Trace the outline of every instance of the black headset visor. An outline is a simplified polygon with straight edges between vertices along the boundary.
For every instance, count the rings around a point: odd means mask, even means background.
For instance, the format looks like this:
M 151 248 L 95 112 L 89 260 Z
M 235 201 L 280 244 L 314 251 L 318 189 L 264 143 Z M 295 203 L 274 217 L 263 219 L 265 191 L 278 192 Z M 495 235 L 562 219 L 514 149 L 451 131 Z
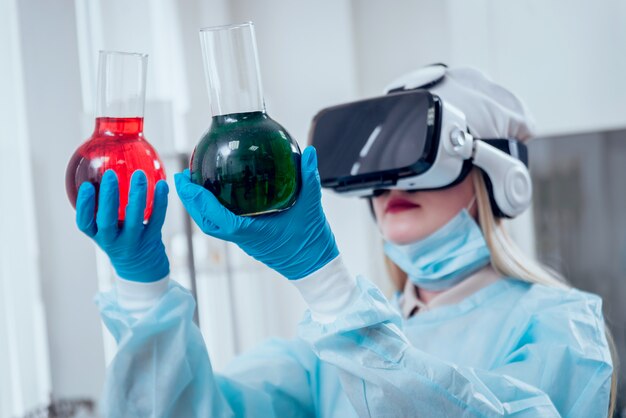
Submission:
M 442 110 L 440 100 L 425 90 L 412 90 L 330 107 L 319 112 L 314 118 L 309 136 L 309 143 L 316 147 L 318 154 L 318 165 L 322 186 L 331 188 L 338 192 L 367 189 L 373 190 L 396 184 L 399 179 L 416 176 L 428 170 L 433 164 L 437 153 Z

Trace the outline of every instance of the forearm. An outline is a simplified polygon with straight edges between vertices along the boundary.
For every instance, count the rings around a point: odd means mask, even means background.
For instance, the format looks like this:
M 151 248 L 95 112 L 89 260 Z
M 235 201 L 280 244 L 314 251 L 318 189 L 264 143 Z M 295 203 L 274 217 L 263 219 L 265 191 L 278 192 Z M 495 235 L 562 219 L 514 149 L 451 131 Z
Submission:
M 115 291 L 97 297 L 103 320 L 118 342 L 118 352 L 110 366 L 105 388 L 103 415 L 107 417 L 209 417 L 253 416 L 278 417 L 288 413 L 292 416 L 311 416 L 314 409 L 308 384 L 308 372 L 300 361 L 306 354 L 287 341 L 266 343 L 253 352 L 235 359 L 226 377 L 214 374 L 200 330 L 192 321 L 195 302 L 189 292 L 176 283 L 167 278 L 151 283 L 138 283 L 117 279 Z
M 189 293 L 180 286 L 167 278 L 153 283 L 137 283 L 118 281 L 116 289 L 112 292 L 98 295 L 97 300 L 103 320 L 118 342 L 118 351 L 109 368 L 103 401 L 104 417 L 130 416 L 142 417 L 199 416 L 234 416 L 215 381 L 209 358 L 200 331 L 192 321 L 195 302 Z

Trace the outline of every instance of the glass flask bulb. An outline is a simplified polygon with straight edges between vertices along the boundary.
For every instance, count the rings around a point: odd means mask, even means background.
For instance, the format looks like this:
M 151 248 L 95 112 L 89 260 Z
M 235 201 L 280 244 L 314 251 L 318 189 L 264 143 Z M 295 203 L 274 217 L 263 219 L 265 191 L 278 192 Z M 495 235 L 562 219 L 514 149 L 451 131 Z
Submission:
M 137 170 L 141 170 L 147 175 L 148 189 L 144 220 L 148 220 L 152 212 L 154 189 L 157 182 L 166 178 L 164 167 L 157 153 L 144 137 L 143 132 L 147 55 L 132 53 L 101 51 L 99 57 L 98 87 L 97 92 L 95 128 L 91 136 L 73 154 L 66 169 L 66 191 L 71 204 L 75 207 L 78 190 L 81 184 L 87 181 L 95 185 L 97 197 L 101 179 L 104 172 L 110 169 L 116 172 L 119 185 L 119 200 L 118 221 L 124 221 L 131 176 Z
M 208 92 L 210 100 L 212 117 L 211 125 L 194 150 L 190 163 L 191 180 L 212 192 L 224 206 L 237 215 L 251 216 L 286 210 L 295 204 L 301 186 L 300 169 L 300 150 L 297 143 L 281 125 L 269 117 L 265 110 L 253 22 L 241 24 L 201 29 L 200 35 Z

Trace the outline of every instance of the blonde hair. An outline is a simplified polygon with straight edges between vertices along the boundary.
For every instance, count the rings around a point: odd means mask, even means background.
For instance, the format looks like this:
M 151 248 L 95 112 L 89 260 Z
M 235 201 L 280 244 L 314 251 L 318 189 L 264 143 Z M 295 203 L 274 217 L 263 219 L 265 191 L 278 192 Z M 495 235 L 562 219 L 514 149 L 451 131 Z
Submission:
M 498 273 L 505 277 L 513 277 L 527 282 L 565 289 L 571 287 L 562 276 L 530 257 L 524 254 L 508 235 L 502 224 L 502 220 L 494 217 L 486 185 L 481 171 L 475 167 L 471 173 L 478 211 L 478 220 L 491 254 L 491 265 Z M 617 388 L 617 378 L 618 360 L 617 353 L 611 332 L 605 324 L 605 333 L 613 364 L 613 372 L 612 376 L 608 417 L 612 417 L 615 407 Z M 408 277 L 394 262 L 385 256 L 385 263 L 387 271 L 395 286 L 401 290 Z

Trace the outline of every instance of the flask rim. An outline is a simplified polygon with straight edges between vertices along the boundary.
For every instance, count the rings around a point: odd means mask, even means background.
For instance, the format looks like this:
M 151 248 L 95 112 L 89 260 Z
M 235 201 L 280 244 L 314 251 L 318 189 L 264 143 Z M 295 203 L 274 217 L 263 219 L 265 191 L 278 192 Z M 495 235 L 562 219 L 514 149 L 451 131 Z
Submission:
M 133 52 L 121 51 L 103 50 L 99 50 L 99 54 L 115 55 L 132 56 L 136 56 L 141 58 L 145 58 L 149 57 L 147 53 Z
M 253 27 L 254 23 L 251 21 L 246 21 L 246 22 L 231 24 L 217 26 L 205 27 L 200 29 L 200 32 L 212 32 L 217 31 L 237 29 L 247 27 Z

